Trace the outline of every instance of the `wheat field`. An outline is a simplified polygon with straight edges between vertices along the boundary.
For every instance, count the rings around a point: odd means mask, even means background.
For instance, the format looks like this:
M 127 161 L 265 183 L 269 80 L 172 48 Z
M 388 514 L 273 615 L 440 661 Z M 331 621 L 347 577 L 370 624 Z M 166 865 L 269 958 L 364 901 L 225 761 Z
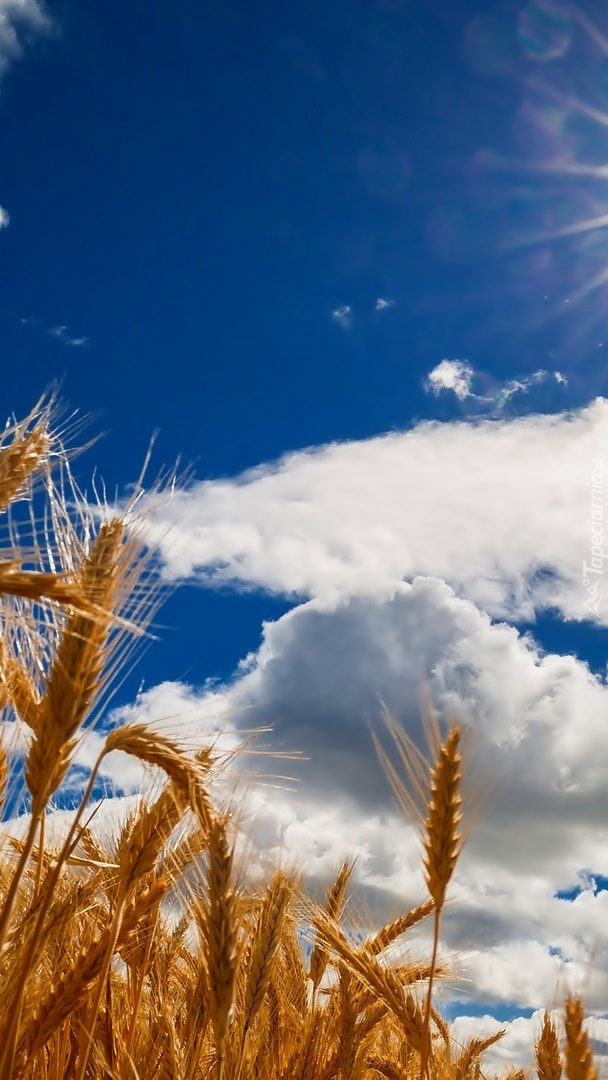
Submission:
M 106 734 L 80 803 L 59 832 L 51 827 L 85 733 L 102 712 L 118 674 L 129 662 L 163 595 L 138 519 L 138 490 L 119 512 L 84 498 L 73 481 L 67 444 L 74 433 L 47 399 L 22 421 L 8 424 L 0 441 L 0 619 L 0 706 L 3 710 L 0 749 L 0 792 L 4 817 L 0 869 L 0 1077 L 28 1080 L 334 1080 L 480 1080 L 484 1053 L 504 1032 L 458 1044 L 434 1003 L 434 991 L 449 972 L 438 961 L 442 913 L 463 837 L 462 732 L 455 722 L 442 735 L 436 723 L 434 753 L 423 768 L 403 734 L 399 745 L 406 773 L 423 794 L 424 810 L 419 817 L 427 898 L 357 944 L 342 920 L 352 885 L 353 861 L 340 865 L 321 905 L 308 895 L 299 868 L 278 868 L 255 883 L 234 869 L 239 817 L 218 795 L 219 762 L 213 746 L 190 747 L 146 724 L 130 722 Z M 119 749 L 163 777 L 151 797 L 141 800 L 103 844 L 91 829 L 92 795 L 105 757 Z M 547 1012 L 534 1049 L 538 1080 L 595 1080 L 597 1075 L 578 995 L 566 999 L 560 1025 Z M 427 920 L 434 948 L 425 963 L 396 961 L 390 949 Z M 406 782 L 393 778 L 404 803 L 408 801 Z M 311 947 L 307 961 L 301 944 L 308 933 Z M 525 1075 L 513 1066 L 512 1080 Z

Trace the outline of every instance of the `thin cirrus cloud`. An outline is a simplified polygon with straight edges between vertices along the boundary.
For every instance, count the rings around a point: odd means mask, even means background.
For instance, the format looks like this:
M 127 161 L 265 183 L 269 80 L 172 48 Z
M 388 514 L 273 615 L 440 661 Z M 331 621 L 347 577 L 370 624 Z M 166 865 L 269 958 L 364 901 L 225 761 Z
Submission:
M 608 401 L 599 397 L 588 407 L 558 414 L 420 423 L 408 431 L 303 450 L 230 479 L 204 481 L 176 494 L 172 502 L 152 510 L 150 537 L 159 543 L 168 577 L 196 577 L 208 583 L 234 584 L 297 597 L 389 595 L 399 582 L 423 573 L 439 577 L 496 618 L 531 619 L 537 611 L 554 606 L 567 618 L 586 619 L 583 564 L 591 559 L 591 487 L 599 451 L 608 444 Z
M 89 339 L 85 336 L 80 336 L 72 334 L 66 325 L 59 325 L 48 330 L 50 336 L 54 337 L 63 344 L 70 347 L 81 347 L 89 344 Z
M 67 325 L 61 324 L 51 327 L 46 326 L 35 317 L 31 316 L 25 316 L 18 319 L 22 326 L 29 329 L 55 339 L 67 347 L 81 347 L 89 345 L 90 340 L 87 336 L 74 334 Z
M 331 317 L 346 329 L 350 329 L 352 325 L 352 309 L 350 304 L 343 304 L 332 310 Z M 379 297 L 375 300 L 374 309 L 377 312 L 384 311 L 393 307 L 395 302 L 392 299 Z

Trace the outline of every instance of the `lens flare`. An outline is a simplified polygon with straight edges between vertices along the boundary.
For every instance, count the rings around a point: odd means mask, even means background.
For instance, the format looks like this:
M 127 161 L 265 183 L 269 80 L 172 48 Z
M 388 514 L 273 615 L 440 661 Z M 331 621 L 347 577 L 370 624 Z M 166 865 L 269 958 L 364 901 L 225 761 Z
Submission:
M 570 45 L 572 32 L 571 18 L 569 6 L 557 0 L 532 0 L 521 11 L 518 23 L 518 35 L 525 52 L 531 58 L 543 63 L 564 56 Z
M 501 246 L 514 292 L 525 302 L 528 291 L 530 316 L 525 325 L 528 331 L 542 328 L 554 318 L 561 317 L 559 346 L 572 357 L 593 356 L 594 373 L 607 372 L 601 349 L 608 332 L 603 332 L 608 299 L 608 94 L 608 38 L 581 11 L 561 0 L 530 0 L 520 11 L 517 24 L 519 46 L 526 66 L 521 77 L 521 100 L 512 121 L 511 142 L 514 153 L 479 150 L 470 174 L 473 180 L 491 190 L 502 190 Z

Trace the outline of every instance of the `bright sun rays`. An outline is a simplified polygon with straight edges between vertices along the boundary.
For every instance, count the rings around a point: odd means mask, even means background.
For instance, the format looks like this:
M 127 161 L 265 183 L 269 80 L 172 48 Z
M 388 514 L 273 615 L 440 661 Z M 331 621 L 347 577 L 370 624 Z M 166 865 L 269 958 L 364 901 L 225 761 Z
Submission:
M 558 300 L 554 291 L 548 317 L 558 313 L 563 304 L 576 305 L 608 284 L 608 252 L 606 248 L 608 221 L 608 193 L 604 185 L 608 176 L 608 142 L 603 128 L 608 127 L 608 38 L 579 8 L 554 0 L 539 0 L 523 9 L 519 22 L 519 39 L 528 57 L 536 62 L 536 69 L 524 79 L 521 106 L 514 125 L 515 142 L 524 153 L 510 157 L 493 156 L 492 167 L 522 176 L 541 178 L 541 192 L 535 184 L 528 190 L 529 204 L 521 222 L 502 240 L 504 252 L 527 248 L 538 248 L 547 258 L 560 258 L 551 248 L 560 241 L 570 241 L 564 255 L 567 269 Z M 577 334 L 589 332 L 604 312 L 598 308 L 585 312 Z

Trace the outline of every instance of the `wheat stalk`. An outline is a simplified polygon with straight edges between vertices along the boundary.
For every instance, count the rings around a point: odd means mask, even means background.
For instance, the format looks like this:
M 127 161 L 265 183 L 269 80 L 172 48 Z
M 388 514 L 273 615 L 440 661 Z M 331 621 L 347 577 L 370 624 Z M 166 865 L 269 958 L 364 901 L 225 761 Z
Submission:
M 382 999 L 401 1025 L 406 1038 L 414 1050 L 420 1053 L 424 1034 L 424 1020 L 421 1010 L 410 993 L 404 993 L 403 985 L 392 969 L 383 967 L 374 956 L 364 950 L 359 952 L 352 948 L 339 928 L 322 913 L 319 917 L 319 933 L 327 947 L 333 948 L 351 971 L 378 997 Z
M 399 937 L 407 932 L 434 911 L 435 905 L 434 900 L 430 899 L 413 909 L 405 915 L 398 918 L 382 927 L 370 940 L 366 942 L 365 946 L 372 954 L 376 955 L 382 952 Z
M 127 834 L 119 852 L 118 861 L 122 888 L 126 894 L 141 877 L 150 873 L 154 868 L 160 853 L 183 815 L 186 807 L 174 787 L 170 786 L 163 791 L 157 800 L 138 815 L 132 828 Z
M 4 804 L 9 784 L 9 778 L 10 772 L 8 754 L 0 741 L 0 811 L 4 805 Z
M 353 872 L 355 864 L 353 859 L 346 859 L 339 868 L 333 882 L 327 891 L 325 901 L 325 914 L 331 920 L 338 920 L 343 907 L 347 887 Z M 314 991 L 316 991 L 325 971 L 328 960 L 328 951 L 319 940 L 318 935 L 310 959 L 309 976 L 312 982 Z M 318 924 L 315 920 L 315 929 L 318 929 Z
M 36 411 L 23 423 L 14 427 L 12 433 L 12 443 L 0 450 L 0 511 L 4 509 L 19 496 L 26 484 L 39 469 L 47 463 L 51 444 L 51 440 L 48 429 L 49 419 L 49 409 L 38 411 L 37 419 Z M 36 419 L 35 426 L 31 430 L 27 430 L 32 418 Z
M 535 1052 L 538 1080 L 561 1080 L 562 1070 L 562 1061 L 557 1034 L 549 1013 L 545 1012 L 541 1034 L 535 1045 Z
M 587 1034 L 583 1028 L 584 1012 L 582 1000 L 578 997 L 569 997 L 565 1004 L 565 1053 L 566 1073 L 569 1080 L 597 1080 L 597 1070 L 594 1065 L 592 1052 Z
M 182 794 L 189 798 L 193 778 L 200 781 L 205 776 L 212 764 L 212 756 L 210 751 L 205 750 L 194 758 L 186 754 L 176 742 L 144 723 L 131 723 L 118 728 L 109 733 L 105 741 L 105 753 L 120 751 L 136 757 L 147 764 L 162 768 Z
M 59 1025 L 77 1008 L 91 984 L 99 974 L 108 943 L 107 931 L 92 941 L 88 947 L 82 949 L 69 968 L 47 992 L 37 1005 L 25 1033 L 25 1046 L 28 1056 L 34 1055 L 47 1041 Z
M 76 733 L 91 706 L 100 687 L 100 678 L 104 665 L 106 639 L 112 617 L 119 574 L 119 554 L 124 535 L 124 525 L 118 518 L 102 525 L 83 568 L 78 582 L 85 600 L 99 608 L 105 615 L 90 616 L 75 614 L 69 620 L 48 680 L 26 766 L 26 782 L 32 797 L 32 817 L 37 817 L 63 779 L 69 767 Z
M 440 749 L 438 759 L 430 771 L 429 790 L 425 828 L 423 861 L 426 883 L 435 906 L 433 948 L 425 1014 L 420 1067 L 420 1080 L 424 1080 L 428 1066 L 429 1030 L 433 981 L 438 949 L 440 918 L 445 900 L 446 891 L 461 849 L 462 796 L 460 789 L 462 777 L 462 755 L 460 749 L 461 734 L 459 725 L 454 723 Z
M 232 880 L 233 850 L 228 846 L 226 821 L 218 817 L 213 822 L 209 837 L 209 908 L 203 925 L 208 954 L 210 1015 L 214 1033 L 216 1053 L 216 1080 L 222 1080 L 224 1068 L 226 1040 L 234 997 L 238 960 L 234 893 Z
M 485 1038 L 475 1038 L 470 1040 L 454 1063 L 452 1069 L 452 1073 L 454 1080 L 466 1080 L 472 1067 L 479 1059 L 483 1052 L 506 1035 L 506 1029 L 500 1029 L 499 1031 Z
M 91 610 L 78 586 L 66 580 L 64 575 L 48 572 L 23 570 L 18 562 L 11 560 L 0 560 L 0 594 L 10 595 L 35 601 L 50 600 L 74 608 L 86 611 Z
M 292 884 L 279 872 L 275 880 L 268 888 L 255 930 L 245 990 L 241 1050 L 241 1062 L 244 1052 L 246 1039 L 250 1028 L 259 1011 L 270 983 L 274 962 L 280 943 L 283 924 L 292 892 Z

